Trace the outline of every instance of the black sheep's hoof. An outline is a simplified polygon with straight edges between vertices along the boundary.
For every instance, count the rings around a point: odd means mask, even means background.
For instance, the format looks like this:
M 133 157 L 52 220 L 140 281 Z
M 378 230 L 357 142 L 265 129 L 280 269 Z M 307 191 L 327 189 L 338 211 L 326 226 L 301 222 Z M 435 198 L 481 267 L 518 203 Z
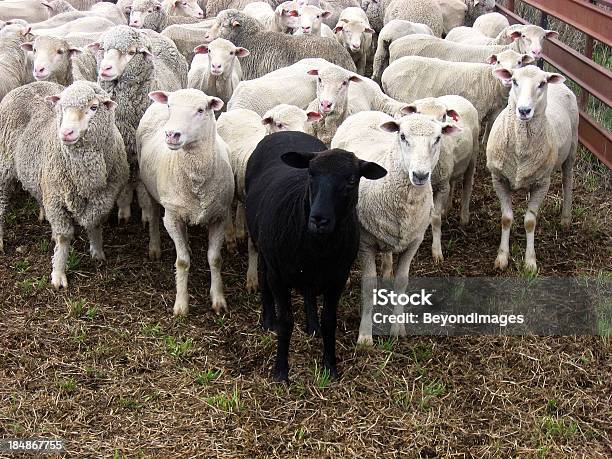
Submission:
M 275 331 L 276 329 L 276 327 L 274 319 L 264 319 L 262 322 L 262 326 L 263 330 L 268 331 Z
M 330 377 L 330 379 L 335 381 L 339 379 L 340 377 L 336 366 L 335 365 L 331 366 L 329 365 L 325 365 L 325 368 L 329 371 Z
M 288 370 L 275 370 L 273 377 L 273 380 L 278 383 L 289 383 L 288 372 Z
M 309 336 L 313 336 L 318 338 L 321 337 L 321 331 L 320 327 L 318 323 L 314 324 L 309 323 L 306 328 L 306 332 Z

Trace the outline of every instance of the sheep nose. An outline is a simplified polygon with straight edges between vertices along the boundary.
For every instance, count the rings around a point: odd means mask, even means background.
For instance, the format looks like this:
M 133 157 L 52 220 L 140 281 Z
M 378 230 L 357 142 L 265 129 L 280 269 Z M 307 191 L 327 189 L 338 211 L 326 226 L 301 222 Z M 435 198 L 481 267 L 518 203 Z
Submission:
M 542 50 L 540 49 L 536 50 L 532 50 L 532 53 L 534 57 L 540 57 L 542 53 Z
M 176 144 L 180 141 L 181 133 L 177 131 L 166 131 L 166 142 L 170 144 Z
M 63 140 L 70 140 L 71 138 L 74 134 L 74 130 L 70 128 L 62 128 L 60 131 L 61 136 Z
M 416 171 L 412 172 L 413 180 L 416 184 L 421 185 L 425 184 L 429 178 L 430 174 L 429 172 Z
M 102 66 L 102 70 L 105 71 L 111 70 L 113 67 L 113 65 L 111 64 L 106 64 Z
M 311 28 L 312 27 L 302 27 L 303 32 L 308 33 L 310 32 Z
M 320 102 L 321 109 L 326 112 L 331 110 L 332 104 L 332 102 L 327 100 L 324 100 Z
M 221 69 L 221 64 L 214 64 L 213 62 L 212 67 L 214 69 Z
M 529 107 L 519 107 L 518 110 L 519 114 L 524 117 L 528 116 L 531 112 L 531 108 Z
M 330 222 L 330 219 L 319 215 L 311 215 L 310 220 L 311 226 L 318 230 L 324 228 L 328 226 Z

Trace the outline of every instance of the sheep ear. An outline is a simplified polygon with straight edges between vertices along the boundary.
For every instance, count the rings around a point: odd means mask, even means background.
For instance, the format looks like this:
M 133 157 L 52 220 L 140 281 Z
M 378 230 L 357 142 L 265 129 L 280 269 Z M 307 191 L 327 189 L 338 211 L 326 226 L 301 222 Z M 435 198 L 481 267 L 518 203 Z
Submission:
M 299 16 L 299 12 L 296 10 L 292 10 L 288 12 L 287 15 L 291 17 L 297 17 Z
M 97 53 L 101 48 L 101 43 L 97 42 L 93 42 L 95 43 L 88 44 L 87 47 L 90 50 L 94 53 Z
M 362 160 L 359 160 L 359 165 L 360 175 L 365 178 L 372 180 L 379 179 L 387 175 L 387 170 L 376 163 Z
M 414 104 L 410 104 L 410 105 L 405 106 L 400 109 L 400 112 L 405 115 L 408 115 L 417 113 L 417 108 Z
M 498 60 L 498 59 L 496 54 L 492 54 L 484 61 L 487 63 L 493 65 L 497 64 Z
M 307 120 L 308 122 L 312 122 L 320 119 L 321 118 L 321 114 L 319 112 L 311 111 L 307 113 Z
M 78 48 L 71 48 L 67 51 L 69 52 L 69 57 L 72 58 L 73 58 L 79 55 L 83 52 L 82 49 Z
M 295 168 L 304 169 L 308 168 L 311 160 L 315 157 L 315 153 L 309 152 L 300 153 L 296 152 L 288 152 L 281 155 L 281 160 L 286 164 L 290 166 Z
M 358 83 L 363 81 L 360 77 L 356 75 L 351 75 L 353 76 L 349 77 L 349 81 L 352 82 Z
M 546 35 L 545 33 L 546 38 L 550 39 L 553 38 L 557 38 L 559 34 L 558 33 L 557 31 L 550 30 L 546 30 Z
M 23 36 L 26 36 L 31 33 L 31 26 L 27 25 L 29 26 L 25 26 L 21 31 L 21 35 Z
M 125 6 L 123 10 L 124 10 L 124 14 L 128 15 L 131 14 L 132 6 L 130 5 L 126 6 Z
M 391 133 L 399 131 L 399 125 L 400 124 L 395 121 L 389 121 L 380 125 L 380 129 L 386 132 L 390 132 Z
M 241 23 L 237 20 L 233 20 L 231 24 L 232 28 L 236 28 L 241 26 Z
M 535 58 L 532 56 L 526 54 L 521 57 L 521 66 L 524 66 L 535 62 Z
M 216 111 L 220 110 L 223 107 L 224 103 L 222 100 L 216 97 L 210 97 L 208 106 L 211 110 Z
M 250 55 L 250 51 L 245 48 L 241 47 L 237 47 L 235 51 L 235 55 L 240 58 L 246 57 L 246 56 Z
M 115 108 L 118 104 L 112 100 L 109 99 L 102 102 L 103 105 L 110 111 L 110 110 L 114 110 Z
M 148 94 L 149 98 L 156 102 L 163 104 L 167 104 L 169 95 L 170 94 L 169 92 L 161 91 L 153 91 Z
M 194 51 L 195 54 L 207 54 L 209 50 L 207 44 L 203 44 L 195 47 L 193 51 Z
M 273 117 L 269 116 L 264 118 L 263 118 L 261 122 L 263 126 L 267 125 L 272 124 L 273 119 L 271 118 Z
M 364 32 L 370 34 L 374 34 L 375 32 L 375 30 L 369 27 L 366 27 L 364 30 Z
M 512 78 L 512 71 L 507 69 L 501 68 L 502 69 L 497 69 L 493 71 L 493 73 L 498 79 L 503 80 L 508 80 Z
M 565 77 L 557 73 L 550 73 L 547 75 L 547 79 L 548 83 L 553 84 L 559 84 L 564 82 L 565 81 Z
M 323 11 L 321 15 L 322 18 L 327 18 L 331 16 L 332 14 L 332 12 L 330 11 Z
M 451 124 L 444 124 L 442 128 L 442 134 L 447 135 L 452 135 L 461 132 L 463 129 L 458 126 Z
M 308 71 L 307 74 L 312 75 L 318 75 L 318 70 L 316 69 L 312 69 Z
M 33 43 L 24 43 L 20 46 L 22 50 L 27 51 L 33 51 Z
M 343 26 L 341 25 L 336 25 L 336 26 L 333 30 L 334 33 L 337 33 L 343 30 Z
M 57 95 L 46 96 L 44 100 L 52 107 L 54 107 L 60 100 L 61 96 L 59 94 Z
M 514 30 L 509 36 L 513 41 L 518 39 L 522 37 L 522 32 Z
M 456 122 L 459 120 L 459 116 L 457 112 L 455 110 L 451 109 L 450 109 L 446 111 L 446 115 L 451 118 Z
M 153 59 L 153 55 L 149 49 L 145 48 L 140 48 L 138 51 L 144 55 L 142 56 L 146 59 L 144 60 L 151 60 Z

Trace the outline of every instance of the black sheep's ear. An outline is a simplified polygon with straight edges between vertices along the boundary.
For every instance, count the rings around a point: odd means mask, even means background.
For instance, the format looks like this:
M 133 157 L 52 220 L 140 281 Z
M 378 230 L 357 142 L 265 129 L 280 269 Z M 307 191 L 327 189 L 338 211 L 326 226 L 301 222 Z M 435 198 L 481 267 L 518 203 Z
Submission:
M 373 180 L 379 179 L 383 177 L 387 174 L 387 170 L 376 163 L 360 160 L 359 163 L 360 175 L 368 179 Z
M 305 152 L 301 153 L 297 152 L 289 152 L 285 153 L 281 156 L 281 160 L 286 164 L 292 167 L 302 169 L 308 168 L 311 160 L 315 157 L 315 153 L 309 152 Z

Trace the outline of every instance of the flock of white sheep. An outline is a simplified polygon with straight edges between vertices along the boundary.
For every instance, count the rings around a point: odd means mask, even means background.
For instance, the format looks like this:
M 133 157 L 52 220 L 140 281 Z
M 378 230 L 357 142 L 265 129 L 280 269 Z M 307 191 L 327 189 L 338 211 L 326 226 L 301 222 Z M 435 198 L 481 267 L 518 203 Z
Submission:
M 115 205 L 120 220 L 129 220 L 135 195 L 150 233 L 149 257 L 161 258 L 159 216 L 176 247 L 176 315 L 188 314 L 190 253 L 187 234 L 188 225 L 208 226 L 212 308 L 218 312 L 227 308 L 221 273 L 221 249 L 225 242 L 233 254 L 237 239 L 245 239 L 245 170 L 250 154 L 267 134 L 287 130 L 308 132 L 332 148 L 342 148 L 383 166 L 388 172 L 383 179 L 362 181 L 357 210 L 361 227 L 360 258 L 363 277 L 376 276 L 376 254 L 382 253 L 382 276 L 393 275 L 393 254 L 398 256 L 395 277 L 407 279 L 411 262 L 430 224 L 433 232 L 432 257 L 442 262 L 441 223 L 451 208 L 454 185 L 462 186 L 460 222 L 467 225 L 474 173 L 481 143 L 486 146 L 487 164 L 501 207 L 501 240 L 495 266 L 502 270 L 508 266 L 510 229 L 513 221 L 511 192 L 521 189 L 530 192 L 524 222 L 527 240 L 525 267 L 537 270 L 534 239 L 537 212 L 549 188 L 551 173 L 561 167 L 563 178 L 562 224 L 570 224 L 573 168 L 577 145 L 578 110 L 575 97 L 559 74 L 544 71 L 532 64 L 541 56 L 543 41 L 558 34 L 534 25 L 510 25 L 489 0 L 266 0 L 120 0 L 115 3 L 86 0 L 0 0 L 0 251 L 11 191 L 18 183 L 39 201 L 42 219 L 49 221 L 55 246 L 51 279 L 55 288 L 67 287 L 66 266 L 75 222 L 87 230 L 92 258 L 103 259 L 102 226 Z M 249 239 L 248 291 L 258 289 L 257 251 Z M 359 341 L 371 344 L 371 323 L 362 320 Z

